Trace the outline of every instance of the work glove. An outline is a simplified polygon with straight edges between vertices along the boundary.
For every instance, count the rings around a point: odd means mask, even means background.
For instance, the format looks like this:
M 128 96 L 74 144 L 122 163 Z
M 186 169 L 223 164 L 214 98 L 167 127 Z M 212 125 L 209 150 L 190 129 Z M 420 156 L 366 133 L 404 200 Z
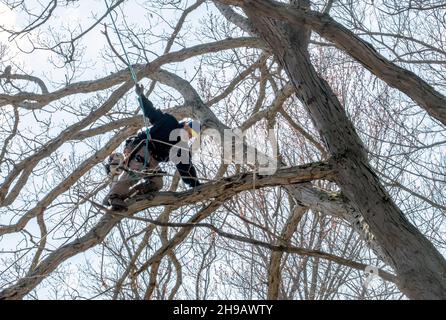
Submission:
M 142 85 L 138 84 L 136 84 L 135 87 L 135 91 L 138 96 L 140 96 L 144 94 L 144 87 Z

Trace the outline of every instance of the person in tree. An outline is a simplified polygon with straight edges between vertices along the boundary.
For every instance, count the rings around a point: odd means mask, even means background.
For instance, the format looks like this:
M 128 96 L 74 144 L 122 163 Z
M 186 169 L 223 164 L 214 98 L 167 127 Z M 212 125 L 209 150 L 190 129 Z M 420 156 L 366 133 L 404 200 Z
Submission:
M 114 178 L 109 192 L 104 200 L 104 205 L 110 205 L 113 211 L 127 211 L 127 206 L 124 200 L 135 191 L 144 194 L 157 192 L 163 188 L 163 179 L 159 172 L 158 163 L 170 161 L 174 162 L 183 182 L 187 185 L 194 188 L 200 185 L 195 168 L 192 163 L 189 140 L 198 136 L 200 125 L 198 121 L 192 120 L 179 121 L 173 116 L 158 109 L 155 109 L 151 101 L 144 95 L 142 86 L 136 85 L 135 91 L 140 98 L 144 116 L 149 119 L 152 126 L 134 136 L 130 137 L 126 140 L 123 155 L 114 153 L 108 157 L 105 167 L 108 174 Z M 141 179 L 137 172 L 148 172 L 147 176 Z M 124 168 L 124 170 L 117 169 Z

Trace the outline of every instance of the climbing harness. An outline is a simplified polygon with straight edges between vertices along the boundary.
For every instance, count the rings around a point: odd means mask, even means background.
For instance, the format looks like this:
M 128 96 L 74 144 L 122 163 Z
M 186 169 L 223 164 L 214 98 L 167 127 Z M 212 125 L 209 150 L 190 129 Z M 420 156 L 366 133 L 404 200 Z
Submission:
M 115 20 L 112 14 L 112 10 L 108 4 L 107 0 L 104 0 L 105 3 L 116 33 L 118 37 L 121 46 L 125 55 L 127 65 L 129 69 L 131 76 L 131 77 L 135 84 L 135 86 L 138 86 L 138 82 L 136 74 L 130 62 L 130 61 L 129 57 L 117 28 Z M 143 118 L 144 124 L 146 128 L 146 144 L 144 160 L 144 168 L 146 168 L 148 164 L 147 162 L 148 154 L 148 145 L 150 138 L 150 134 L 146 117 L 145 117 L 143 113 Z M 143 105 L 142 98 L 139 94 L 138 96 L 138 100 L 141 110 L 143 110 Z

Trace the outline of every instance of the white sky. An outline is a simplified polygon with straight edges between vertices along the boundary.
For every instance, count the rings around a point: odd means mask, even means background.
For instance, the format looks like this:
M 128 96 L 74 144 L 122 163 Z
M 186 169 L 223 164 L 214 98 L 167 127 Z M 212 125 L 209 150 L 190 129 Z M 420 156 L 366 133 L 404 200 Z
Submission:
M 7 6 L 2 3 L 0 3 L 0 24 L 7 28 L 11 28 L 15 26 L 16 18 L 16 17 L 15 13 L 10 10 Z M 0 32 L 0 41 L 4 43 L 7 41 L 7 34 L 3 32 Z

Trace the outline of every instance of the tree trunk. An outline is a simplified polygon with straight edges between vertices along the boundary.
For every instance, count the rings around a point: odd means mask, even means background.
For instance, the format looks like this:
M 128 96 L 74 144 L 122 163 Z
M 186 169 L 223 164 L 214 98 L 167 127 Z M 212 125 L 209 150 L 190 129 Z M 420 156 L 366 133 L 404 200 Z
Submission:
M 398 288 L 411 299 L 446 299 L 446 261 L 436 249 L 407 219 L 391 199 L 368 163 L 366 151 L 343 107 L 327 83 L 318 76 L 310 61 L 307 49 L 307 41 L 308 29 L 303 26 L 297 26 L 263 17 L 252 7 L 243 8 L 259 34 L 268 44 L 294 84 L 297 96 L 302 101 L 323 138 L 328 149 L 336 163 L 337 176 L 336 180 L 345 195 L 351 200 L 353 205 L 363 216 L 379 244 L 390 258 L 398 277 Z

